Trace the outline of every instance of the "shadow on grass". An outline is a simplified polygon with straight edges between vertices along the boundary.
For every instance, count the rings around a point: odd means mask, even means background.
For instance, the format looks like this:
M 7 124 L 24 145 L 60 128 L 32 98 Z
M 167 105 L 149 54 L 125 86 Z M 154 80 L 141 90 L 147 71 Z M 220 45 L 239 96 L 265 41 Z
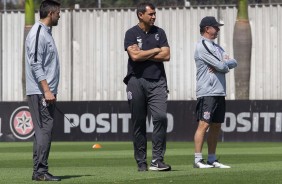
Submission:
M 66 175 L 62 176 L 59 176 L 62 180 L 74 178 L 76 178 L 88 176 L 95 176 L 93 175 Z
M 177 169 L 172 169 L 169 171 L 161 171 L 164 172 L 175 172 L 182 171 Z

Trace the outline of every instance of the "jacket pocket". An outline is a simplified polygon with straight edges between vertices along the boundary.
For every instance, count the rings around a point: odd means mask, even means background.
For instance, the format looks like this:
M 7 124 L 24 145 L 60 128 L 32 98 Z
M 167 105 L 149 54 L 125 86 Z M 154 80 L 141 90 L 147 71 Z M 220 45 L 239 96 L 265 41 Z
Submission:
M 214 74 L 211 73 L 209 77 L 210 79 L 210 86 L 213 86 L 214 84 L 214 79 L 215 81 L 214 76 L 215 78 Z

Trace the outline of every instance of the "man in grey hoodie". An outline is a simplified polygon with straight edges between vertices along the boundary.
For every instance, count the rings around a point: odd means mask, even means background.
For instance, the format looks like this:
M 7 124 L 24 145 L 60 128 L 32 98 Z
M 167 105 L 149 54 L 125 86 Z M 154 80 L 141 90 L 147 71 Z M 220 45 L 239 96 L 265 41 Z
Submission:
M 26 82 L 26 92 L 28 101 L 29 109 L 31 113 L 35 131 L 33 149 L 33 163 L 34 161 L 32 180 L 43 181 L 60 181 L 60 178 L 52 175 L 48 172 L 48 157 L 50 152 L 52 131 L 54 120 L 54 114 L 57 90 L 59 82 L 60 70 L 59 59 L 57 49 L 51 33 L 52 27 L 57 25 L 60 17 L 60 3 L 52 0 L 44 0 L 40 6 L 40 20 L 35 23 L 27 36 L 25 46 L 25 60 Z
M 229 70 L 236 67 L 237 63 L 235 59 L 231 59 L 220 46 L 214 43 L 214 39 L 216 39 L 220 28 L 223 24 L 218 23 L 214 17 L 206 16 L 201 21 L 200 26 L 201 40 L 197 43 L 194 57 L 196 64 L 197 72 L 196 76 L 197 82 L 196 89 L 197 103 L 196 112 L 198 124 L 198 127 L 195 133 L 194 139 L 195 149 L 195 159 L 194 168 L 230 168 L 230 167 L 219 162 L 216 157 L 216 150 L 218 137 L 221 129 L 221 124 L 224 122 L 225 110 L 226 82 L 225 75 Z M 206 164 L 202 156 L 202 148 L 206 131 L 208 130 L 208 135 L 207 139 L 208 147 L 208 161 Z

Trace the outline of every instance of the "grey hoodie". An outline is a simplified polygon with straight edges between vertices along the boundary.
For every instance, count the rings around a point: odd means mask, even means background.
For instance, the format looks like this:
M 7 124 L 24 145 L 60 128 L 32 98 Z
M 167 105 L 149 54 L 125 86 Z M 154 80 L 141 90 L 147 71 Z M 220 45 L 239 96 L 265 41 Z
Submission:
M 194 57 L 196 64 L 197 73 L 196 74 L 196 78 L 197 82 L 196 87 L 196 94 L 197 98 L 204 96 L 226 96 L 226 83 L 225 74 L 229 72 L 229 70 L 236 67 L 237 63 L 235 59 L 224 59 L 224 56 L 227 55 L 223 49 L 218 45 L 213 42 L 213 41 L 203 37 L 201 37 L 200 41 L 197 43 L 195 52 Z M 208 68 L 213 68 L 217 71 L 211 72 Z M 205 44 L 206 46 L 208 48 L 205 48 Z
M 41 86 L 39 82 L 43 80 L 46 80 L 49 86 L 50 90 L 53 94 L 57 94 L 58 84 L 59 83 L 60 71 L 59 59 L 57 49 L 51 33 L 51 29 L 43 24 L 38 20 L 33 26 L 26 38 L 25 49 L 25 60 L 26 82 L 26 95 L 40 94 L 44 94 L 43 93 Z M 36 39 L 39 26 L 41 27 L 38 37 L 37 54 L 35 53 L 36 47 Z

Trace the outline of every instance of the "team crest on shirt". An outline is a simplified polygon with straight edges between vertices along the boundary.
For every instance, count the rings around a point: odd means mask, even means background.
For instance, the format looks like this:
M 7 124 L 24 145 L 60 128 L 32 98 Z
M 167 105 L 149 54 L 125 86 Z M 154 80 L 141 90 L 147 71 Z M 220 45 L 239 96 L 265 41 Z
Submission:
M 30 112 L 29 113 L 29 108 L 26 106 L 22 106 L 13 111 L 10 120 L 10 128 L 14 136 L 19 139 L 24 140 L 25 140 L 33 136 L 34 132 L 34 127 Z
M 159 34 L 155 34 L 155 38 L 158 42 L 159 38 Z
M 203 118 L 206 120 L 209 120 L 210 118 L 210 112 L 204 112 Z
M 139 44 L 137 44 L 140 49 L 142 49 L 142 40 L 141 36 L 138 36 L 137 39 L 137 43 Z

